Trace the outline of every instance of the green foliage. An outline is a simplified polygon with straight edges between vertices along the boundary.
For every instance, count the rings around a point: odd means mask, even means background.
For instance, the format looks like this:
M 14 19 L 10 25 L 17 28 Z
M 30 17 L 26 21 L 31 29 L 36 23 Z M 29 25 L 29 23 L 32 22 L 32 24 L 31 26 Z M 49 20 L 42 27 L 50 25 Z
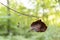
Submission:
M 16 4 L 14 0 L 12 1 L 12 0 L 9 0 L 10 2 L 9 7 L 15 10 L 17 10 L 17 12 L 10 9 L 9 9 L 9 12 L 8 11 L 7 8 L 2 6 L 2 7 L 0 8 L 0 35 L 3 35 L 3 36 L 0 36 L 0 40 L 60 40 L 60 36 L 59 35 L 60 35 L 60 32 L 59 31 L 60 31 L 60 10 L 56 10 L 55 6 L 56 7 L 56 4 L 60 2 L 57 2 L 56 0 L 53 1 L 52 0 L 36 0 L 35 4 L 36 3 L 35 9 L 29 9 L 25 7 L 22 3 L 20 5 L 17 5 L 17 3 Z M 36 21 L 36 20 L 41 19 L 48 26 L 48 28 L 46 32 L 33 32 L 32 30 L 31 32 L 28 32 L 30 30 L 30 26 L 32 22 Z M 8 32 L 7 32 L 8 31 L 8 27 L 9 27 L 10 33 L 8 36 L 4 36 L 4 34 L 7 34 Z M 39 10 L 42 8 L 43 9 L 43 13 L 41 13 L 39 14 Z M 50 11 L 46 13 L 44 12 L 45 9 L 48 9 Z M 41 15 L 40 18 L 32 17 L 32 15 L 40 17 L 38 15 Z M 8 16 L 8 13 L 10 13 L 10 16 Z M 9 26 L 8 24 L 10 24 Z M 24 14 L 27 14 L 27 15 Z M 29 15 L 31 15 L 29 16 Z M 9 20 L 9 22 L 8 21 Z M 59 1 L 59 0 L 58 1 Z M 52 4 L 52 5 L 51 5 Z M 46 10 L 47 11 L 47 10 Z M 18 13 L 17 12 L 18 12 Z M 42 15 L 41 15 L 42 14 Z M 28 15 L 28 16 L 27 16 Z

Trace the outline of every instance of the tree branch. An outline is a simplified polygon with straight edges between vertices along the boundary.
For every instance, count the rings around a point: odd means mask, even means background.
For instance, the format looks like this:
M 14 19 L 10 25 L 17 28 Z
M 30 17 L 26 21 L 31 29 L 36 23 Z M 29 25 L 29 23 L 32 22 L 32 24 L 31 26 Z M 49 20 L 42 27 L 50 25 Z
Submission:
M 13 11 L 19 14 L 20 15 L 22 15 L 30 17 L 40 18 L 41 17 L 31 15 L 25 14 L 23 14 L 7 6 L 0 2 L 0 4 L 1 4 Z

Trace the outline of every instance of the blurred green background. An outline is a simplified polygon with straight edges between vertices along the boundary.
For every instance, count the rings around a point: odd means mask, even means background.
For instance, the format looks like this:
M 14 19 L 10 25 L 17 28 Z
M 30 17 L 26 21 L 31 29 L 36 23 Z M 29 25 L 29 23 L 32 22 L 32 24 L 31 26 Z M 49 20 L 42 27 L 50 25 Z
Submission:
M 60 0 L 0 0 L 0 40 L 60 40 Z M 34 32 L 30 31 L 32 32 L 27 32 L 31 29 L 30 28 L 31 23 L 37 20 L 38 20 L 41 19 L 48 27 L 46 31 L 47 32 L 36 32 L 32 31 Z

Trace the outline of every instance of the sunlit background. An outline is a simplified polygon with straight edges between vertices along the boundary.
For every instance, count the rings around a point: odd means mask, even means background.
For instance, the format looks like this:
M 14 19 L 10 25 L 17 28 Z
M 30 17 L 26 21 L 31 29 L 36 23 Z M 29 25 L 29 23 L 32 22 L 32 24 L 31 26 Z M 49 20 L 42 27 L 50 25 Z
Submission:
M 4 35 L 4 37 L 2 36 L 0 36 L 0 40 L 60 40 L 60 0 L 0 0 L 0 35 L 3 35 L 7 33 L 8 28 L 6 27 L 10 26 L 9 27 L 10 32 L 8 37 L 7 35 L 6 39 Z M 42 33 L 40 31 L 39 33 L 35 32 L 26 32 L 31 29 L 30 28 L 31 23 L 37 20 L 38 20 L 41 19 L 48 27 L 47 31 Z M 13 34 L 19 34 L 21 35 L 17 35 L 13 36 Z M 18 25 L 19 27 L 20 28 L 17 27 Z M 10 13 L 10 17 L 9 15 Z

